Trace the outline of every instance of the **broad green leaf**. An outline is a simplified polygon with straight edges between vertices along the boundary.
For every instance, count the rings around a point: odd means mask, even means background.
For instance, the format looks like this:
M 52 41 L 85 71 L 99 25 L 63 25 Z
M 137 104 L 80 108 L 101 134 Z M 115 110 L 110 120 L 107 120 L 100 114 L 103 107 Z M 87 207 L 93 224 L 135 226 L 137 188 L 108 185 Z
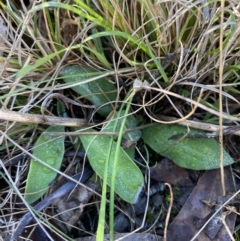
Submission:
M 121 111 L 121 113 L 119 117 L 116 116 L 118 116 L 118 112 L 115 113 L 108 121 L 103 128 L 102 131 L 107 131 L 109 132 L 116 131 L 116 132 L 120 130 L 120 127 L 122 122 L 124 111 Z M 126 121 L 125 130 L 128 129 L 135 128 L 138 124 L 138 122 L 134 115 L 130 115 L 126 117 Z M 122 136 L 128 140 L 137 141 L 141 138 L 141 131 L 139 130 L 135 130 L 137 131 L 130 132 Z M 114 130 L 115 123 L 117 120 L 117 125 L 115 129 Z
M 196 170 L 204 170 L 215 169 L 220 167 L 220 148 L 219 144 L 215 139 L 209 138 L 188 138 L 180 137 L 176 139 L 168 139 L 174 136 L 180 134 L 184 134 L 188 133 L 187 127 L 181 126 L 176 124 L 172 125 L 157 124 L 142 130 L 142 137 L 145 143 L 151 147 L 154 151 L 161 155 L 170 159 L 180 166 L 186 168 Z M 228 153 L 224 149 L 223 158 L 224 166 L 231 165 L 234 161 Z M 190 132 L 191 134 L 198 133 L 205 133 L 205 132 L 193 129 L 191 129 Z
M 130 203 L 134 203 L 136 202 L 144 184 L 144 179 L 142 174 L 140 170 L 137 166 L 126 153 L 122 148 L 120 148 L 119 159 L 120 160 L 117 164 L 117 172 L 115 186 L 115 191 L 121 198 Z M 84 135 L 82 133 L 79 137 L 87 153 L 87 156 L 92 167 L 95 172 L 96 172 L 102 179 L 104 175 L 105 163 L 108 157 L 107 157 L 110 141 L 110 136 L 98 135 L 97 136 L 91 135 Z M 109 165 L 107 182 L 110 187 L 111 184 L 112 172 L 113 166 L 116 147 L 116 142 L 113 142 Z
M 49 184 L 54 180 L 57 174 L 56 172 L 50 169 L 34 159 L 31 159 L 30 168 L 28 174 L 26 186 L 25 191 L 25 198 L 28 203 L 33 203 L 38 199 L 45 194 L 48 189 Z M 47 135 L 41 135 L 38 139 L 35 144 L 34 151 L 33 149 L 33 154 L 36 158 L 40 159 L 52 167 L 59 170 L 61 165 L 64 153 L 64 136 L 59 137 Z M 64 132 L 64 127 L 62 126 L 49 126 L 45 132 Z
M 66 83 L 74 83 L 78 82 L 80 84 L 71 88 L 80 95 L 83 96 L 90 101 L 96 106 L 99 106 L 107 103 L 111 101 L 116 101 L 117 97 L 117 88 L 105 78 L 99 78 L 93 81 L 86 83 L 81 84 L 88 79 L 98 75 L 96 71 L 87 67 L 81 67 L 77 65 L 70 65 L 72 66 L 67 66 L 63 68 L 60 72 L 60 76 L 63 76 Z M 98 113 L 106 117 L 112 110 L 112 105 L 115 103 L 109 104 L 104 106 L 98 109 Z
M 125 143 L 125 145 L 124 143 L 126 153 L 133 159 L 134 159 L 135 155 L 135 148 L 134 143 L 138 141 L 141 137 L 141 131 L 139 130 L 135 130 L 137 131 L 130 132 L 124 135 L 123 136 Z M 124 110 L 123 112 L 122 110 L 119 117 L 117 117 L 119 114 L 119 112 L 116 112 L 108 121 L 103 128 L 102 131 L 110 132 L 114 132 L 114 131 L 118 132 L 120 129 L 122 123 Z M 138 123 L 138 121 L 134 115 L 130 115 L 126 117 L 126 119 L 125 130 L 137 127 Z M 115 128 L 115 123 L 117 120 L 117 124 Z

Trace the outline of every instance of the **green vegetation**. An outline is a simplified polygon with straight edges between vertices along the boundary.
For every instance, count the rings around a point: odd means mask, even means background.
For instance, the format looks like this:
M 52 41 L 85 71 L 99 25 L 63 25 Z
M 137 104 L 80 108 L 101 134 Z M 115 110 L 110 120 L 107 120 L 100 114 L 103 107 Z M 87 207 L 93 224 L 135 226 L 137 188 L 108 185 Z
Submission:
M 196 170 L 209 170 L 213 169 L 220 168 L 219 157 L 220 149 L 219 145 L 215 139 L 189 138 L 187 136 L 188 132 L 187 128 L 179 125 L 174 124 L 172 125 L 157 124 L 154 126 L 148 127 L 144 129 L 142 137 L 145 143 L 149 145 L 153 150 L 163 156 L 167 157 L 172 160 L 178 165 L 185 168 Z M 223 158 L 223 166 L 233 164 L 233 160 L 228 153 L 224 149 Z M 201 134 L 205 133 L 196 130 L 192 130 L 188 133 L 193 134 Z M 172 139 L 173 137 L 181 134 L 181 137 Z M 183 136 L 186 135 L 186 138 Z
M 55 178 L 57 174 L 55 170 L 51 170 L 50 168 L 55 168 L 55 169 L 59 170 L 61 166 L 62 161 L 65 149 L 64 146 L 64 137 L 57 138 L 52 136 L 44 135 L 42 134 L 38 139 L 35 144 L 33 151 L 33 156 L 35 157 L 30 160 L 30 168 L 29 168 L 27 180 L 25 192 L 25 199 L 28 203 L 32 203 L 39 199 L 48 189 L 49 185 Z M 49 132 L 63 132 L 65 127 L 59 126 L 51 126 L 46 129 L 45 134 Z M 43 163 L 39 162 L 39 159 L 44 162 Z M 45 166 L 44 164 L 51 166 L 49 167 Z
M 226 0 L 225 7 L 221 12 L 220 1 L 124 1 L 120 0 L 106 1 L 82 1 L 78 0 L 60 1 L 47 1 L 29 6 L 16 6 L 15 1 L 0 2 L 0 5 L 8 31 L 2 42 L 4 48 L 0 55 L 0 69 L 2 76 L 0 83 L 0 103 L 2 109 L 11 111 L 7 117 L 0 113 L 1 125 L 1 160 L 14 160 L 16 156 L 20 155 L 19 161 L 10 163 L 0 162 L 4 168 L 1 175 L 6 175 L 14 190 L 20 190 L 19 194 L 11 193 L 13 199 L 18 198 L 30 203 L 44 199 L 46 191 L 51 192 L 50 188 L 57 175 L 75 173 L 87 163 L 91 165 L 102 184 L 98 207 L 99 213 L 97 240 L 102 241 L 107 220 L 109 220 L 110 237 L 113 241 L 114 217 L 114 206 L 124 202 L 135 203 L 144 185 L 144 175 L 149 167 L 149 163 L 155 163 L 165 156 L 172 159 L 178 165 L 188 169 L 205 170 L 218 168 L 235 162 L 228 153 L 232 148 L 233 143 L 227 140 L 220 146 L 216 139 L 200 139 L 183 136 L 171 140 L 172 136 L 179 134 L 198 134 L 208 130 L 217 132 L 232 123 L 239 121 L 239 76 L 240 72 L 239 57 L 239 14 L 237 4 Z M 15 215 L 19 208 L 6 196 L 3 203 L 7 203 L 3 215 Z M 65 151 L 84 151 L 86 157 L 80 160 L 73 156 L 70 160 L 64 156 Z M 124 140 L 130 143 L 130 149 L 123 145 Z M 61 102 L 63 113 L 59 113 L 58 106 Z M 50 116 L 58 118 L 58 122 L 51 121 Z M 109 213 L 105 212 L 110 199 Z M 159 156 L 158 160 L 150 160 L 155 156 Z M 48 164 L 53 168 L 45 167 L 44 163 Z M 224 159 L 219 158 L 222 151 Z M 218 139 L 222 142 L 221 132 Z M 206 159 L 206 152 L 211 159 Z M 197 128 L 193 123 L 198 123 Z

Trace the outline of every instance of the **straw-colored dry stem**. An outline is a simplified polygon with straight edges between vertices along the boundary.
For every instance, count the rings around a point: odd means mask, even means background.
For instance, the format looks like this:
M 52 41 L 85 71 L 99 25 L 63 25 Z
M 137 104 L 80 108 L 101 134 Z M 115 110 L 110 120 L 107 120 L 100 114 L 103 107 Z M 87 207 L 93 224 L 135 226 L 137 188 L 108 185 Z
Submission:
M 88 120 L 85 119 L 69 118 L 58 117 L 46 115 L 31 114 L 25 113 L 20 113 L 18 112 L 1 109 L 0 110 L 0 120 L 13 121 L 13 122 L 30 123 L 41 124 L 52 125 L 67 126 L 78 127 L 89 126 Z

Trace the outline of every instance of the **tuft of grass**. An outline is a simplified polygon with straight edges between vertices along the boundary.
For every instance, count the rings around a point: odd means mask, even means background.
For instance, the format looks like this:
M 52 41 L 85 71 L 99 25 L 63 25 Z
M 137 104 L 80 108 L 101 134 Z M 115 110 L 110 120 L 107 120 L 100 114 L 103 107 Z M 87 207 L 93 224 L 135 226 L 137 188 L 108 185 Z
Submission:
M 147 90 L 143 88 L 134 96 L 129 114 L 142 117 L 144 125 L 153 122 L 163 122 L 170 123 L 174 117 L 174 123 L 189 118 L 197 119 L 207 124 L 218 124 L 220 119 L 224 117 L 223 124 L 228 124 L 239 120 L 239 78 L 240 72 L 239 57 L 239 41 L 240 29 L 238 5 L 237 1 L 226 1 L 224 10 L 222 15 L 219 1 L 128 1 L 124 0 L 98 1 L 44 1 L 40 4 L 34 4 L 29 7 L 24 5 L 16 6 L 14 1 L 0 1 L 1 17 L 8 27 L 8 33 L 0 46 L 2 53 L 0 57 L 0 104 L 1 108 L 25 114 L 42 115 L 53 115 L 57 113 L 55 100 L 43 107 L 44 100 L 54 93 L 64 94 L 78 103 L 82 101 L 88 103 L 86 99 L 73 93 L 71 84 L 64 83 L 58 74 L 62 67 L 71 64 L 77 64 L 95 69 L 100 74 L 93 80 L 88 78 L 86 82 L 95 81 L 104 76 L 118 87 L 119 97 L 116 101 L 119 107 L 133 86 L 133 82 L 136 78 L 149 83 Z M 0 125 L 1 139 L 1 165 L 10 168 L 5 172 L 12 176 L 12 185 L 20 191 L 17 195 L 7 184 L 1 190 L 3 207 L 1 213 L 5 223 L 3 228 L 5 233 L 13 232 L 17 221 L 18 205 L 16 201 L 19 195 L 24 192 L 24 187 L 29 165 L 28 161 L 31 153 L 31 149 L 39 135 L 44 131 L 45 127 L 30 121 L 26 124 L 18 122 L 18 119 L 10 120 L 1 121 Z M 75 107 L 71 104 L 67 104 L 69 116 L 87 119 L 91 113 L 84 107 Z M 72 171 L 79 167 L 75 158 L 69 164 L 67 159 L 63 161 L 61 172 L 67 166 Z M 107 122 L 109 117 L 104 118 L 94 114 L 94 121 L 102 123 Z M 221 90 L 219 79 L 222 75 Z M 222 38 L 222 45 L 218 44 Z M 222 106 L 222 113 L 218 110 Z M 105 186 L 105 195 L 107 190 Z

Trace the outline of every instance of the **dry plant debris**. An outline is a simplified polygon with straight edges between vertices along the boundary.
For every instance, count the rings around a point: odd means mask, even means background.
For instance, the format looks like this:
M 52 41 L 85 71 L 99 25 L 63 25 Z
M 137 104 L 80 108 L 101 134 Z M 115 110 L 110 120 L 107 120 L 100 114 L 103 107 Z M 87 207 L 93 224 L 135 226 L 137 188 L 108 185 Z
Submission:
M 77 0 L 51 1 L 35 1 L 5 0 L 0 2 L 0 190 L 0 237 L 4 240 L 67 240 L 95 240 L 95 234 L 99 235 L 98 219 L 102 211 L 101 202 L 105 198 L 106 204 L 105 217 L 102 221 L 102 238 L 111 239 L 113 230 L 121 233 L 114 236 L 114 240 L 185 240 L 239 240 L 239 214 L 235 209 L 239 209 L 239 147 L 240 95 L 239 80 L 240 5 L 238 0 L 210 1 L 206 0 L 188 1 L 181 0 L 177 1 L 126 1 L 81 1 Z M 145 176 L 145 185 L 136 204 L 132 205 L 123 201 L 118 195 L 114 198 L 114 212 L 110 212 L 109 195 L 101 195 L 102 180 L 93 175 L 90 181 L 98 184 L 99 189 L 95 186 L 73 187 L 80 182 L 66 182 L 75 174 L 88 169 L 85 163 L 89 163 L 75 128 L 85 129 L 85 135 L 89 135 L 88 128 L 94 128 L 95 135 L 109 123 L 112 117 L 129 103 L 130 107 L 128 114 L 136 120 L 134 125 L 123 130 L 123 143 L 130 142 L 130 145 L 123 145 L 123 150 L 134 160 Z M 197 171 L 181 168 L 146 146 L 143 139 L 131 140 L 130 134 L 150 126 L 155 123 L 171 125 L 177 124 L 205 131 L 198 135 L 185 137 L 191 142 L 191 138 L 201 138 L 202 143 L 207 138 L 215 138 L 221 145 L 219 159 L 224 148 L 235 161 L 233 165 L 219 170 Z M 65 135 L 65 145 L 66 151 L 56 178 L 50 185 L 47 193 L 32 205 L 39 211 L 34 213 L 24 198 L 27 177 L 34 146 L 39 136 L 46 130 L 48 125 L 61 125 L 67 129 L 62 133 L 52 133 L 56 136 Z M 68 67 L 77 66 L 93 72 L 82 76 L 87 85 L 94 82 L 101 99 L 97 101 L 93 92 L 79 92 L 79 82 L 69 81 L 62 74 Z M 109 100 L 107 92 L 98 81 L 102 79 L 114 88 L 115 94 Z M 114 129 L 104 132 L 116 142 L 119 135 L 119 129 Z M 80 200 L 79 188 L 86 195 L 86 199 Z M 115 214 L 114 223 L 111 223 L 111 213 Z M 108 108 L 107 112 L 101 113 L 101 108 Z M 128 96 L 135 93 L 130 103 Z M 186 157 L 191 160 L 191 150 Z M 90 170 L 87 180 L 93 174 Z M 61 213 L 56 212 L 56 204 Z M 59 199 L 57 204 L 52 197 Z M 65 188 L 70 186 L 71 190 Z

